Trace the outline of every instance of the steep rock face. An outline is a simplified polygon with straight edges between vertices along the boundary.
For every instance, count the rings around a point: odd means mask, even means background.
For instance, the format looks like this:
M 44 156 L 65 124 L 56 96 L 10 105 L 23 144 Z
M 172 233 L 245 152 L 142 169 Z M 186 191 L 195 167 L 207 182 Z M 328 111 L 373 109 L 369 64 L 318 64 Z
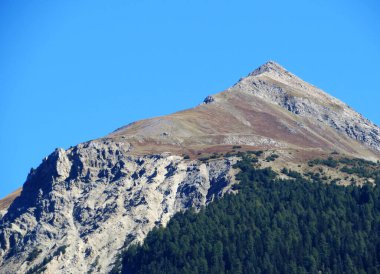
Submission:
M 2 220 L 0 226 L 0 263 L 1 273 L 24 273 L 34 266 L 44 265 L 43 260 L 47 261 L 45 273 L 85 273 L 92 271 L 103 273 L 109 271 L 120 249 L 135 241 L 141 241 L 153 226 L 166 223 L 175 212 L 191 207 L 199 208 L 227 191 L 233 179 L 231 166 L 235 159 L 218 160 L 205 164 L 198 161 L 185 160 L 179 156 L 172 156 L 168 154 L 139 156 L 129 156 L 129 143 L 117 143 L 110 141 L 94 141 L 74 147 L 66 151 L 59 149 L 46 158 L 40 166 L 29 174 L 20 197 L 15 200 Z

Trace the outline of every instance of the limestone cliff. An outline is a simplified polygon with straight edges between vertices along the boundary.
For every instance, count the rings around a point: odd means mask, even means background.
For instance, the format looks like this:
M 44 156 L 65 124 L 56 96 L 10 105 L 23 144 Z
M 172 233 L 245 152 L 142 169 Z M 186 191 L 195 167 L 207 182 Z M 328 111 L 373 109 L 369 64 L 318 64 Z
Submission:
M 109 271 L 120 249 L 132 242 L 142 240 L 153 226 L 166 223 L 174 213 L 192 207 L 199 208 L 229 189 L 233 179 L 231 166 L 235 159 L 224 159 L 205 164 L 196 160 L 185 160 L 181 157 L 163 153 L 143 156 L 129 156 L 127 144 L 109 141 L 92 141 L 67 150 L 58 149 L 45 159 L 37 169 L 31 171 L 20 195 L 10 207 L 7 215 L 1 220 L 0 249 L 0 257 L 1 273 L 24 273 L 34 266 L 42 265 L 47 273 L 86 273 L 90 271 L 105 273 Z

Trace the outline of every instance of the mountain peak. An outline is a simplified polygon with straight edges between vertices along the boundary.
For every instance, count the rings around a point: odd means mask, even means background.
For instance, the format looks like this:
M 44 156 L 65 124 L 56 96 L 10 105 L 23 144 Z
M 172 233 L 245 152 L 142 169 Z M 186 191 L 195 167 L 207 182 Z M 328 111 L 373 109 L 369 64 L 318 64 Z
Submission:
M 308 91 L 306 92 L 319 93 L 319 94 L 323 91 L 318 90 L 314 87 L 297 76 L 289 71 L 279 64 L 273 61 L 268 61 L 247 75 L 247 77 L 241 78 L 238 83 L 241 84 L 244 79 L 247 79 L 249 83 L 252 83 L 253 78 L 257 78 L 263 80 L 260 78 L 271 78 L 271 79 L 297 89 L 301 89 L 303 92 Z M 324 92 L 324 97 L 326 95 Z
M 290 74 L 286 69 L 279 64 L 273 61 L 269 61 L 267 62 L 256 69 L 247 76 L 255 76 L 260 75 L 265 73 L 281 75 L 286 74 Z

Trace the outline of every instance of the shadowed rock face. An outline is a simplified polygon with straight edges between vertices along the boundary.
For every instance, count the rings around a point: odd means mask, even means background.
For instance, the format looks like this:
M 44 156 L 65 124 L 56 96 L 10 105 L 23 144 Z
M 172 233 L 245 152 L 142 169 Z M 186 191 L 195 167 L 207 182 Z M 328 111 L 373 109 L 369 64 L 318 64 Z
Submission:
M 142 240 L 155 225 L 165 225 L 174 213 L 192 207 L 198 208 L 231 191 L 235 171 L 231 166 L 237 161 L 235 157 L 218 159 L 204 163 L 196 159 L 199 153 L 229 152 L 234 144 L 247 149 L 265 149 L 276 150 L 279 155 L 287 155 L 285 160 L 300 163 L 309 157 L 327 152 L 337 151 L 343 154 L 371 159 L 379 159 L 380 149 L 379 128 L 343 103 L 295 76 L 274 62 L 268 62 L 224 92 L 207 97 L 204 103 L 194 108 L 166 116 L 139 121 L 122 128 L 101 139 L 81 144 L 67 150 L 58 149 L 45 159 L 37 169 L 31 171 L 20 195 L 8 208 L 9 203 L 1 208 L 6 215 L 0 219 L 0 273 L 23 273 L 35 266 L 47 267 L 45 273 L 86 273 L 90 271 L 106 273 L 110 270 L 119 250 L 134 242 Z M 184 154 L 189 154 L 191 159 L 185 159 Z

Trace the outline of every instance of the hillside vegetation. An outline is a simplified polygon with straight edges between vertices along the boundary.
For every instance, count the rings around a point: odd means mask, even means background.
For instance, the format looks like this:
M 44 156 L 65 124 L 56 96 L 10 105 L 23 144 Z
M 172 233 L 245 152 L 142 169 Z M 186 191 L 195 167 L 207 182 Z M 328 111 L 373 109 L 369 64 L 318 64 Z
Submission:
M 269 168 L 260 168 L 255 165 L 256 161 L 254 156 L 245 155 L 234 167 L 241 169 L 236 178 L 241 182 L 235 186 L 238 194 L 228 194 L 197 212 L 191 210 L 177 214 L 171 219 L 166 228 L 159 227 L 150 232 L 142 245 L 131 246 L 122 256 L 122 273 L 302 273 L 380 273 L 380 186 L 371 184 L 360 186 L 339 186 L 333 181 L 328 184 L 286 169 L 282 170 L 290 179 L 279 179 L 278 175 Z M 340 167 L 344 165 L 349 173 L 358 173 L 366 178 L 365 169 L 372 174 L 379 175 L 380 165 L 364 161 L 343 159 L 339 162 L 331 164 L 331 158 L 325 161 L 319 160 L 309 163 L 314 165 L 319 164 Z

